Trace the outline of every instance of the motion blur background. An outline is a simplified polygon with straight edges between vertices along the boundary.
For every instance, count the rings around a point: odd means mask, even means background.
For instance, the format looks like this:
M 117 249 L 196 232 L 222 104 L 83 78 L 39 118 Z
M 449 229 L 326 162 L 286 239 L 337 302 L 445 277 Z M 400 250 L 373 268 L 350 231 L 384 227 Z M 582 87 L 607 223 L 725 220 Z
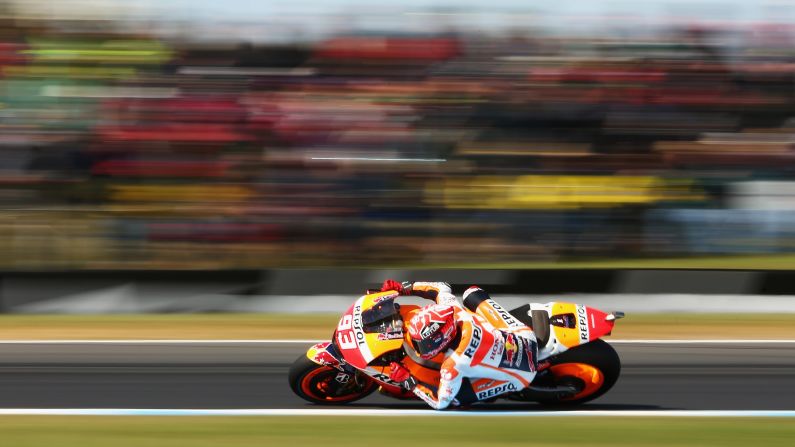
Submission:
M 0 7 L 0 268 L 28 270 L 68 269 L 234 269 L 238 268 L 479 264 L 485 266 L 516 262 L 791 253 L 795 250 L 795 152 L 795 6 L 789 1 L 559 1 L 554 2 L 410 0 L 378 2 L 355 0 L 269 2 L 188 0 L 5 0 Z

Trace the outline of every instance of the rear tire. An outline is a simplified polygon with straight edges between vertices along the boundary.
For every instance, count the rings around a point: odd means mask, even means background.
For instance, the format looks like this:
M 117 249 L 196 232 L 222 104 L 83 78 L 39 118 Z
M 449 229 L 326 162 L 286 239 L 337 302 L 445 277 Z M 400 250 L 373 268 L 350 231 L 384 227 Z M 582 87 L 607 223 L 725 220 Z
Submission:
M 591 388 L 579 393 L 572 398 L 543 400 L 539 402 L 544 405 L 567 406 L 578 405 L 595 399 L 603 395 L 614 386 L 620 375 L 621 367 L 619 356 L 613 347 L 603 340 L 599 339 L 571 349 L 548 360 L 551 362 L 550 373 L 542 379 L 540 383 L 533 382 L 533 385 L 544 386 L 551 386 L 573 384 L 578 384 L 582 386 L 585 381 L 579 378 L 567 374 L 566 370 L 597 370 L 601 375 L 597 374 L 600 379 Z
M 379 388 L 376 382 L 362 374 L 350 377 L 348 383 L 340 383 L 336 379 L 341 372 L 335 368 L 314 363 L 305 354 L 295 360 L 289 371 L 289 384 L 294 393 L 305 400 L 317 404 L 331 405 L 352 402 L 364 398 Z

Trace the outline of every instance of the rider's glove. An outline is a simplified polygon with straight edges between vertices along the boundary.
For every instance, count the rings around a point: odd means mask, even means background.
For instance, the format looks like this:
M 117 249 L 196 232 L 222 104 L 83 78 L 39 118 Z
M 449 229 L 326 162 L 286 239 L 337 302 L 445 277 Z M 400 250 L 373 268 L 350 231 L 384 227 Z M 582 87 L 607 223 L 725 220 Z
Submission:
M 382 292 L 395 290 L 402 295 L 409 295 L 411 292 L 411 282 L 406 282 L 402 284 L 392 279 L 388 279 L 383 282 L 381 289 Z
M 401 364 L 397 362 L 390 362 L 390 371 L 389 378 L 393 381 L 401 384 L 402 387 L 408 390 L 413 390 L 417 384 L 415 379 L 411 375 L 408 369 L 407 369 Z

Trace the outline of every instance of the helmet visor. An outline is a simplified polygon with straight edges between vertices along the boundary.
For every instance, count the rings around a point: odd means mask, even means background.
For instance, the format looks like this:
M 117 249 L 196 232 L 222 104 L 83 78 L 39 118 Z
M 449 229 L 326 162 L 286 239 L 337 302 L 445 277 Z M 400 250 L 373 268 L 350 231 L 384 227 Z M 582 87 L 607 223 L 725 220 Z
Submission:
M 447 341 L 443 334 L 440 333 L 428 338 L 419 340 L 412 339 L 412 344 L 417 353 L 422 356 L 435 355 L 443 348 Z

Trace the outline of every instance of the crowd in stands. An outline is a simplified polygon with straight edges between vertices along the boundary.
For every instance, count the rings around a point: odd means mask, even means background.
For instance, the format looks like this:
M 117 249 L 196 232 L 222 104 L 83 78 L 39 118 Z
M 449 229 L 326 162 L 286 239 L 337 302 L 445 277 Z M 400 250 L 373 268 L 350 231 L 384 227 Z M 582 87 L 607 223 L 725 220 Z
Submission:
M 659 38 L 554 37 L 510 32 L 488 35 L 449 32 L 430 35 L 355 34 L 334 36 L 312 43 L 267 45 L 200 43 L 110 32 L 71 32 L 17 21 L 5 24 L 0 39 L 0 268 L 34 269 L 193 268 L 248 268 L 300 266 L 479 265 L 586 258 L 615 258 L 775 252 L 795 249 L 795 201 L 786 197 L 761 212 L 754 197 L 775 196 L 795 173 L 795 50 L 793 28 L 675 28 Z

